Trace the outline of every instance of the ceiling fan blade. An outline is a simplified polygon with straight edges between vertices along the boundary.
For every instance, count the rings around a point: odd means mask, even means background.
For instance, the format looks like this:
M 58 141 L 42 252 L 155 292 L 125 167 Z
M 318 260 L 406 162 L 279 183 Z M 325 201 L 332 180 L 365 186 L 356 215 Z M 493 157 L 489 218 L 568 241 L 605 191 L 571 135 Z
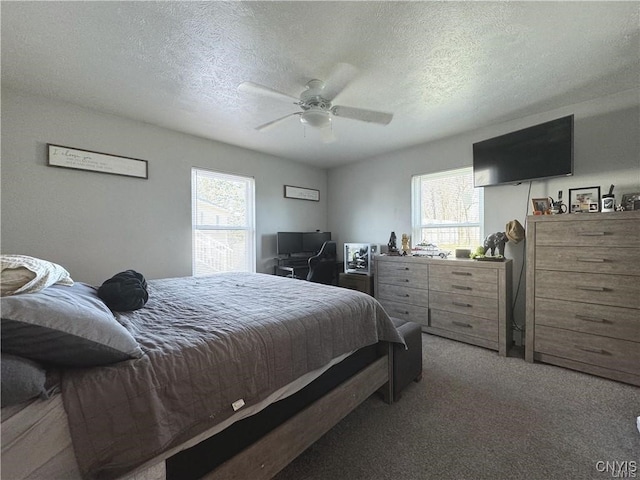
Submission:
M 386 125 L 390 123 L 393 118 L 393 114 L 384 112 L 375 111 L 352 107 L 342 106 L 335 106 L 330 109 L 335 116 L 340 117 L 348 118 L 361 121 Z
M 262 85 L 251 82 L 243 82 L 237 88 L 238 92 L 245 93 L 267 96 L 273 98 L 280 100 L 283 100 L 297 104 L 299 103 L 299 99 L 287 94 Z
M 301 115 L 302 112 L 295 112 L 276 119 L 256 127 L 256 130 L 261 131 L 266 131 L 287 119 L 292 116 Z
M 329 101 L 332 101 L 356 76 L 358 72 L 358 68 L 346 63 L 339 63 L 334 68 L 325 82 L 325 86 L 322 92 L 322 97 Z

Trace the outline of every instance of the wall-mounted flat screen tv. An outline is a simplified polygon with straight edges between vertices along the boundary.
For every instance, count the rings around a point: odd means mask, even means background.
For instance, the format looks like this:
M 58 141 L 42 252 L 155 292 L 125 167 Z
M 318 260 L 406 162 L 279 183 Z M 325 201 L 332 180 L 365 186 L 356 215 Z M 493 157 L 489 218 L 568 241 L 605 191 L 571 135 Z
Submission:
M 573 146 L 574 116 L 570 115 L 473 144 L 474 187 L 482 187 L 506 184 L 515 184 L 527 181 L 573 174 Z

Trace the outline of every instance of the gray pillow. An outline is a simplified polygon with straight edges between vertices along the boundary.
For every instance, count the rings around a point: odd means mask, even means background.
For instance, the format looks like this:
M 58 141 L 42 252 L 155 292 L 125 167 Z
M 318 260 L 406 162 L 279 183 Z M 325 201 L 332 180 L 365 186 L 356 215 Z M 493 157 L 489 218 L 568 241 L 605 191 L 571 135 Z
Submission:
M 24 402 L 38 396 L 42 398 L 47 398 L 48 396 L 45 389 L 46 371 L 37 363 L 27 359 L 2 353 L 1 358 L 1 406 L 3 407 Z
M 72 286 L 54 285 L 35 293 L 21 294 L 0 298 L 2 315 L 1 328 L 1 342 L 2 352 L 56 365 L 84 367 L 108 364 L 142 356 L 142 351 L 133 336 L 119 323 L 105 304 L 98 298 L 96 289 L 88 285 L 77 282 Z

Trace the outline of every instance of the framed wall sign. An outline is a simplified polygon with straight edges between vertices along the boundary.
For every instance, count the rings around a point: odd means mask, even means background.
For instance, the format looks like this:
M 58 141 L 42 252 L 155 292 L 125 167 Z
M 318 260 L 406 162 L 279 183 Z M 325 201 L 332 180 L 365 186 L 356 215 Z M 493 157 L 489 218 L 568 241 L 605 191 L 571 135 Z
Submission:
M 569 197 L 570 213 L 594 213 L 599 211 L 600 199 L 600 187 L 585 187 L 587 188 L 569 189 Z
M 148 162 L 144 160 L 112 155 L 93 151 L 83 150 L 52 144 L 47 144 L 48 150 L 48 165 L 51 166 L 113 174 L 148 179 Z
M 287 198 L 306 200 L 313 201 L 319 201 L 320 197 L 319 190 L 300 187 L 285 185 L 284 188 L 284 197 Z

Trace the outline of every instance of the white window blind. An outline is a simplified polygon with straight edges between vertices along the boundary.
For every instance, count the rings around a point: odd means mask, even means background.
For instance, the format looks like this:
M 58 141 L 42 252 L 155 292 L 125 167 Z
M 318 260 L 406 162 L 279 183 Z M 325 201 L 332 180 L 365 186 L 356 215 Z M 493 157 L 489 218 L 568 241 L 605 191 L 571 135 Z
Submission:
M 197 168 L 192 168 L 192 263 L 194 275 L 203 275 L 221 272 L 240 271 L 255 272 L 255 183 L 253 178 L 220 173 Z
M 418 175 L 412 177 L 412 245 L 432 243 L 437 245 L 441 248 L 452 251 L 456 248 L 463 247 L 473 249 L 482 244 L 483 232 L 483 188 L 473 188 L 473 172 L 471 167 L 432 174 Z

